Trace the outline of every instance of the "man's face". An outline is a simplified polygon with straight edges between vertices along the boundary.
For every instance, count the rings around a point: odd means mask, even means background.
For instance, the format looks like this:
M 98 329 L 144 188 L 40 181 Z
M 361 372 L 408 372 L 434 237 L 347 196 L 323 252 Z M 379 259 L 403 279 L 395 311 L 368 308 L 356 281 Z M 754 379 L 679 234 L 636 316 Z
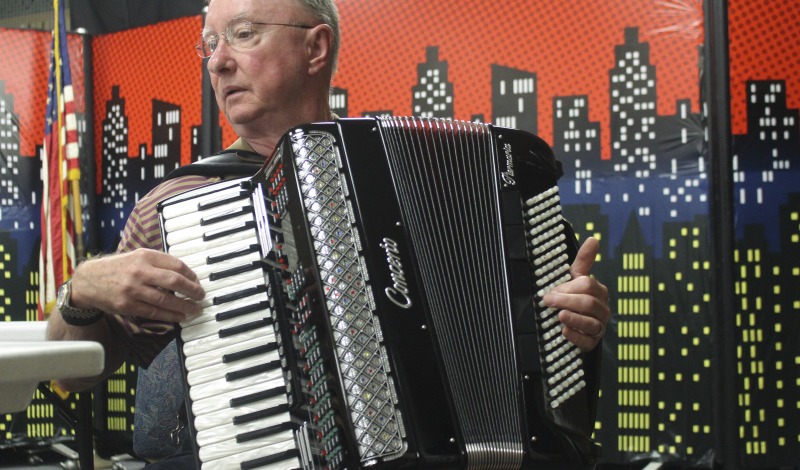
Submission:
M 207 65 L 219 107 L 240 135 L 250 125 L 253 129 L 270 124 L 271 117 L 291 111 L 303 97 L 303 84 L 307 75 L 307 50 L 305 43 L 307 29 L 279 26 L 253 26 L 253 46 L 246 49 L 231 47 L 223 36 L 234 26 L 243 22 L 299 24 L 313 25 L 318 23 L 293 0 L 212 0 L 209 5 L 204 33 L 219 35 L 218 47 L 208 61 Z

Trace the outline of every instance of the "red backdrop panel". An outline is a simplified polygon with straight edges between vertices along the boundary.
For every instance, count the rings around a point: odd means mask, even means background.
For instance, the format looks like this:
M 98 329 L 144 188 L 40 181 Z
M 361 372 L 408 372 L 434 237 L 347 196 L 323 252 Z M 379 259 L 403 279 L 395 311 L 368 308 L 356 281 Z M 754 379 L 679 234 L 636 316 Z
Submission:
M 0 28 L 2 31 L 3 45 L 0 49 L 0 63 L 3 69 L 0 73 L 0 80 L 5 81 L 5 93 L 14 97 L 14 112 L 19 116 L 20 148 L 20 156 L 35 157 L 35 147 L 43 144 L 44 130 L 44 119 L 47 95 L 48 69 L 52 36 L 50 32 L 4 29 Z M 83 41 L 79 35 L 68 35 L 68 44 L 74 92 L 76 97 L 75 104 L 77 113 L 85 112 L 84 104 Z
M 136 156 L 140 144 L 148 143 L 148 151 L 152 153 L 151 118 L 153 99 L 181 105 L 181 163 L 188 164 L 191 159 L 191 127 L 201 125 L 201 99 L 202 61 L 195 55 L 194 46 L 202 26 L 200 16 L 184 18 L 98 37 L 92 41 L 94 64 L 95 110 L 96 156 L 98 168 L 102 168 L 102 122 L 104 118 L 106 102 L 112 98 L 112 87 L 118 85 L 120 89 L 120 96 L 125 99 L 129 130 L 128 140 L 129 156 Z M 102 172 L 98 171 L 98 189 Z

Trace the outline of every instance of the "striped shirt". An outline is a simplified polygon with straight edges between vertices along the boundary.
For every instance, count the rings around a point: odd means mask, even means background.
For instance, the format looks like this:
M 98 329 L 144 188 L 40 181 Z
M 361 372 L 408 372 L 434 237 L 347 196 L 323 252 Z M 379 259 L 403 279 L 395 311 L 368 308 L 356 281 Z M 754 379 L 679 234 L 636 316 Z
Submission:
M 205 184 L 219 180 L 219 178 L 211 178 L 204 176 L 183 176 L 163 182 L 146 195 L 136 204 L 127 221 L 116 253 L 124 253 L 144 248 L 162 251 L 163 247 L 157 204 L 167 198 Z M 175 325 L 171 323 L 149 320 L 139 317 L 113 315 L 114 322 L 109 322 L 120 334 L 118 335 L 130 350 L 132 358 L 136 364 L 146 367 L 159 352 L 175 337 Z
M 141 199 L 137 203 L 129 216 L 116 253 L 124 253 L 143 248 L 163 251 L 163 244 L 157 208 L 157 204 L 167 198 L 208 183 L 219 181 L 219 177 L 189 175 L 179 177 L 162 182 Z M 109 325 L 117 331 L 119 337 L 129 349 L 133 360 L 138 366 L 147 367 L 158 354 L 176 335 L 174 323 L 170 323 L 120 315 L 111 315 L 114 321 L 109 321 Z M 228 149 L 253 150 L 241 139 Z

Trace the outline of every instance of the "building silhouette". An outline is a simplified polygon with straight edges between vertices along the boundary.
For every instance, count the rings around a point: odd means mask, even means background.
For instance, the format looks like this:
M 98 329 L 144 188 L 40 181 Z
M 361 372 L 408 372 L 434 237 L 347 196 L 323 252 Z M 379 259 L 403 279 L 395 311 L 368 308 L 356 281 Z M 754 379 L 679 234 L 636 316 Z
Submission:
M 100 229 L 106 234 L 113 234 L 111 244 L 115 245 L 123 229 L 128 214 L 126 210 L 131 201 L 128 182 L 128 117 L 125 110 L 125 99 L 120 96 L 119 86 L 113 86 L 111 99 L 106 102 L 106 113 L 102 121 L 102 184 L 101 213 L 99 219 Z M 108 242 L 104 248 L 109 249 Z
M 335 87 L 331 87 L 329 97 L 329 103 L 331 108 L 331 112 L 340 117 L 348 117 L 348 93 L 346 89 Z
M 589 99 L 587 95 L 578 95 L 574 96 L 558 96 L 553 98 L 553 147 L 564 167 L 564 174 L 574 178 L 574 194 L 592 194 L 592 162 L 600 162 L 601 156 L 600 133 L 600 123 L 589 121 L 588 111 Z
M 439 61 L 439 46 L 427 46 L 426 51 L 426 61 L 417 65 L 417 84 L 412 87 L 412 109 L 415 116 L 423 117 L 454 118 L 453 100 L 453 83 L 448 81 L 448 65 L 446 61 Z
M 796 109 L 788 109 L 786 103 L 786 86 L 784 80 L 775 80 L 757 81 L 751 80 L 746 82 L 747 92 L 747 115 L 748 133 L 751 137 L 751 143 L 742 161 L 745 170 L 749 167 L 748 162 L 752 162 L 756 167 L 763 168 L 762 156 L 768 156 L 770 163 L 768 170 L 777 171 L 789 169 L 792 160 L 797 161 L 797 150 L 796 143 L 800 141 L 800 112 Z
M 704 215 L 697 215 L 689 222 L 668 222 L 663 225 L 664 231 L 662 257 L 654 262 L 652 347 L 653 381 L 653 432 L 656 451 L 664 455 L 684 455 L 691 459 L 701 458 L 713 449 L 712 427 L 715 398 L 709 392 L 713 386 L 712 361 L 713 345 L 711 326 L 711 275 L 709 219 Z
M 655 149 L 656 138 L 655 123 L 657 114 L 656 105 L 656 69 L 650 62 L 648 44 L 638 41 L 638 28 L 625 28 L 625 44 L 615 46 L 615 67 L 609 71 L 610 93 L 611 158 L 614 163 L 614 170 L 636 178 L 647 178 L 657 169 Z
M 537 122 L 538 118 L 536 74 L 522 70 L 516 69 L 495 64 L 491 64 L 491 96 L 493 124 L 527 131 L 537 135 L 538 129 Z
M 5 82 L 0 80 L 0 212 L 5 207 L 12 206 L 20 203 L 19 171 L 20 157 L 20 132 L 18 127 L 19 117 L 14 111 L 14 96 L 5 92 Z
M 652 273 L 653 251 L 644 239 L 640 229 L 638 216 L 631 213 L 620 245 L 615 251 L 614 260 L 616 276 L 611 281 L 617 286 L 613 307 L 617 318 L 616 342 L 618 354 L 615 374 L 617 378 L 615 390 L 618 398 L 618 406 L 616 427 L 612 426 L 612 435 L 616 437 L 618 447 L 636 453 L 647 453 L 653 448 L 653 385 L 652 351 L 653 343 L 652 330 L 654 314 L 653 309 Z
M 389 110 L 375 110 L 371 111 L 365 111 L 362 113 L 362 117 L 389 117 L 393 116 L 393 111 Z
M 139 154 L 143 162 L 143 167 L 147 167 L 147 174 L 144 180 L 155 183 L 159 182 L 170 172 L 180 166 L 181 154 L 181 109 L 178 105 L 154 99 L 152 103 L 152 155 Z M 154 158 L 153 164 L 144 164 L 145 158 Z

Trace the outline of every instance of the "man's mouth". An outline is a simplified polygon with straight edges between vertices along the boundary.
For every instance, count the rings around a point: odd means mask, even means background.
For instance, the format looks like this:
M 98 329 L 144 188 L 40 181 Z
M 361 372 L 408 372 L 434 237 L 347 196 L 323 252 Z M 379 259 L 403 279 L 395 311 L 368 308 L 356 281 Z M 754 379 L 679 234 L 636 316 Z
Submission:
M 224 97 L 227 98 L 237 94 L 243 91 L 241 88 L 233 87 L 229 87 L 224 90 Z

